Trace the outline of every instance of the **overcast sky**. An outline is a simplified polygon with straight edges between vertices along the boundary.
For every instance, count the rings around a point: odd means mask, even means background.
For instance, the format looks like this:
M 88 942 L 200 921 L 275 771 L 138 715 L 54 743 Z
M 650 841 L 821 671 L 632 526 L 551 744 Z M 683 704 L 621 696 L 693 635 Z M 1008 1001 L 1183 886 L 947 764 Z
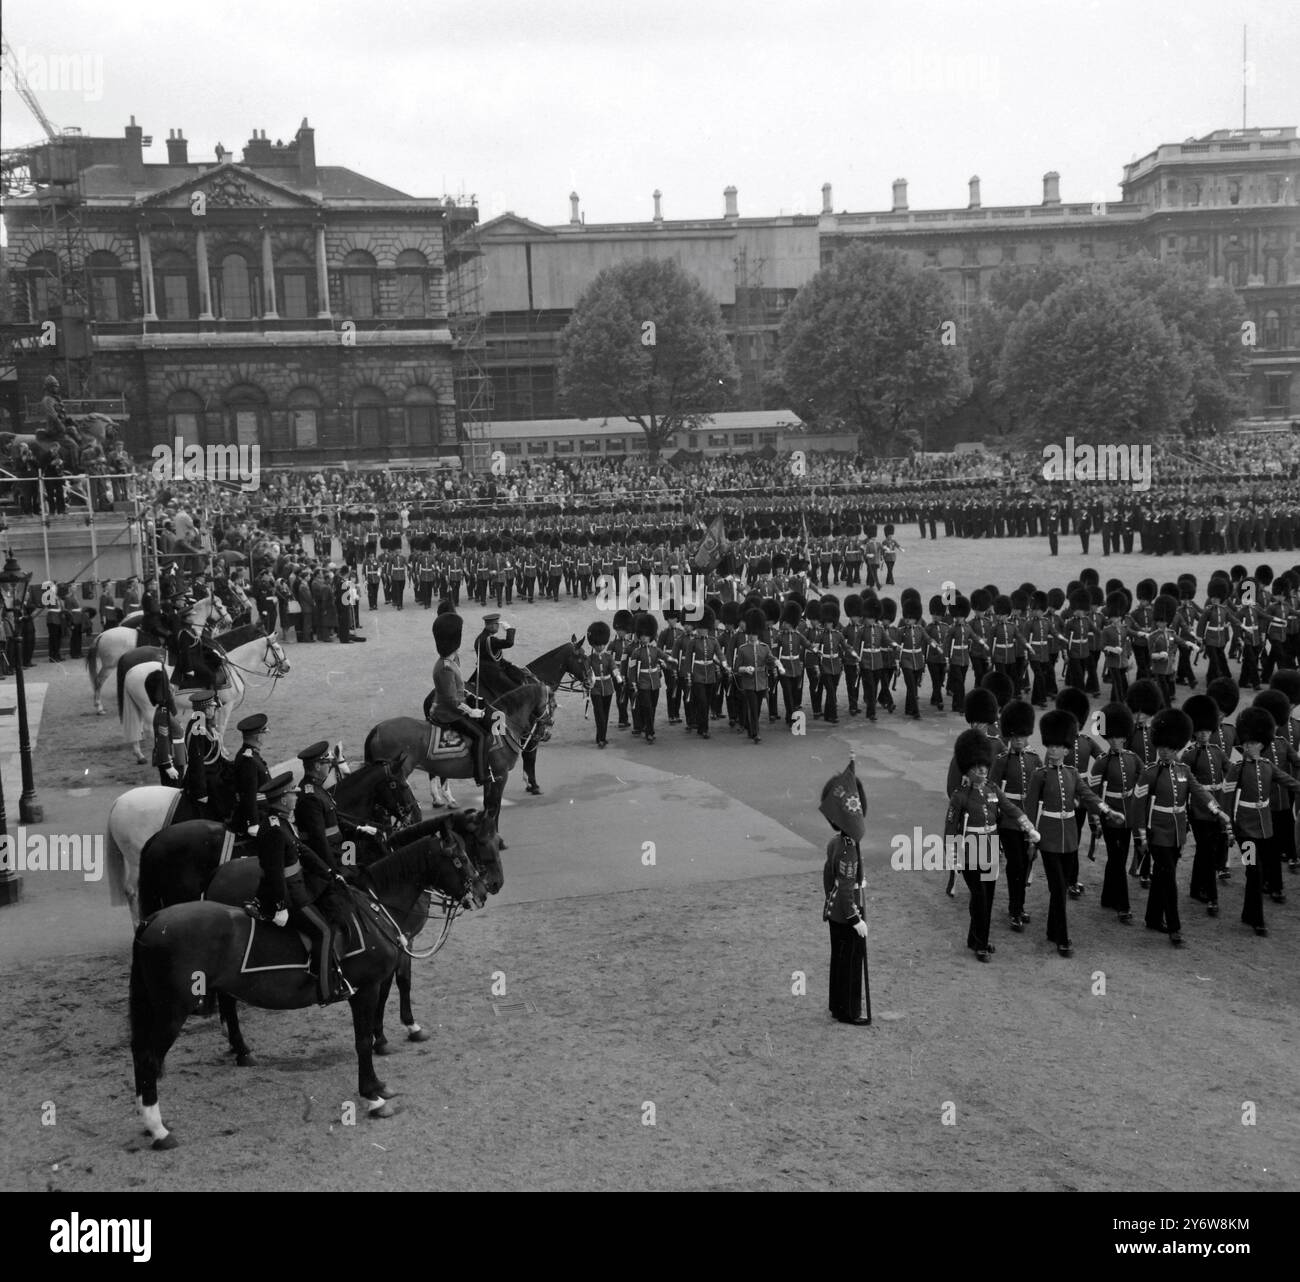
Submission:
M 719 217 L 726 185 L 736 185 L 742 216 L 819 211 L 821 183 L 833 183 L 835 209 L 888 209 L 893 178 L 907 177 L 912 209 L 965 206 L 969 176 L 980 175 L 984 205 L 1039 203 L 1044 171 L 1059 170 L 1064 201 L 1116 200 L 1123 164 L 1159 145 L 1242 124 L 1242 25 L 1249 25 L 1249 126 L 1300 125 L 1300 4 L 1295 0 L 833 0 L 491 0 L 411 3 L 371 0 L 3 0 L 3 30 L 53 124 L 118 136 L 132 113 L 153 141 L 145 160 L 163 162 L 168 128 L 183 127 L 192 158 L 210 158 L 218 141 L 237 155 L 255 127 L 287 142 L 305 115 L 315 128 L 318 163 L 347 166 L 419 197 L 476 193 L 484 219 L 509 209 L 544 224 L 568 221 L 568 192 L 578 190 L 588 223 L 649 218 L 656 186 L 667 218 Z M 5 149 L 39 140 L 38 123 L 6 84 L 1 129 Z M 58 83 L 76 65 L 82 83 Z

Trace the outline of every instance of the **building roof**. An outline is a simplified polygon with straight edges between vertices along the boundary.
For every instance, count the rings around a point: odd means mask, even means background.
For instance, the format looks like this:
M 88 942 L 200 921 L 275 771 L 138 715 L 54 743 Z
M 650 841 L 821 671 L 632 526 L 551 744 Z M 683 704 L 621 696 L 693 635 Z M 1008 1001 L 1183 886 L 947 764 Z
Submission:
M 639 425 L 622 418 L 591 419 L 568 418 L 564 419 L 506 421 L 488 424 L 487 431 L 489 441 L 513 439 L 543 439 L 553 437 L 583 436 L 601 439 L 642 433 Z M 710 423 L 701 426 L 700 431 L 803 429 L 803 422 L 790 410 L 724 412 L 713 415 Z

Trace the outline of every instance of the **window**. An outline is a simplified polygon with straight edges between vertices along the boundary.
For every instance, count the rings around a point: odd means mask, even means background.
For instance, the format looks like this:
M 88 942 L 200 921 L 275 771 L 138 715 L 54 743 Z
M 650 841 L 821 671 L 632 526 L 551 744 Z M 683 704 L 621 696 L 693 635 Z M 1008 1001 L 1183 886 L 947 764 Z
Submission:
M 606 453 L 626 453 L 626 442 L 625 438 L 611 438 L 606 441 Z
M 1080 257 L 1084 259 L 1092 259 L 1094 255 L 1093 245 L 1089 242 L 1082 242 L 1079 247 Z
M 693 432 L 688 435 L 688 448 L 693 451 L 699 449 L 698 440 L 698 434 Z
M 1271 255 L 1266 259 L 1265 282 L 1269 285 L 1277 285 L 1282 283 L 1282 258 Z
M 423 253 L 417 250 L 403 250 L 397 255 L 398 314 L 406 318 L 422 318 L 426 316 L 427 302 L 427 261 Z
M 516 441 L 504 442 L 500 447 L 506 455 L 517 456 L 521 455 L 521 447 L 520 442 Z
M 228 253 L 222 257 L 219 293 L 219 309 L 217 313 L 224 320 L 251 320 L 253 313 L 252 287 L 248 262 L 241 253 Z
M 1186 204 L 1190 206 L 1198 206 L 1201 202 L 1201 187 L 1199 183 L 1192 182 L 1187 184 L 1185 191 L 1186 193 Z
M 527 451 L 529 456 L 547 455 L 548 451 L 548 443 L 544 441 L 527 443 Z
M 775 446 L 778 442 L 778 432 L 774 431 L 763 431 L 759 433 L 759 441 L 761 445 L 765 445 L 770 444 Z
M 441 446 L 435 393 L 428 386 L 413 386 L 406 394 L 404 404 L 406 439 L 412 448 L 429 451 Z
M 177 391 L 168 398 L 166 410 L 167 416 L 169 438 L 174 441 L 179 436 L 186 445 L 203 445 L 203 435 L 201 429 L 201 417 L 203 402 L 196 393 L 189 391 Z
M 707 437 L 707 442 L 708 448 L 718 448 L 725 449 L 728 443 L 726 433 L 710 433 Z
M 1240 181 L 1229 181 L 1227 189 L 1229 204 L 1236 206 L 1240 202 L 1241 188 Z
M 754 442 L 754 434 L 751 432 L 732 432 L 732 443 L 737 446 L 752 446 Z
M 1243 258 L 1238 256 L 1230 259 L 1227 264 L 1227 276 L 1229 285 L 1236 287 L 1242 287 L 1245 282 L 1245 267 Z
M 361 387 L 354 395 L 354 420 L 356 444 L 360 447 L 374 448 L 385 444 L 384 435 L 386 398 L 380 389 L 372 387 Z
M 319 445 L 319 420 L 320 398 L 314 390 L 309 388 L 299 388 L 292 391 L 288 397 L 289 441 L 291 448 L 298 450 L 316 450 Z
M 374 258 L 366 251 L 352 251 L 345 258 L 341 275 L 344 313 L 347 318 L 372 318 L 377 314 L 376 291 L 376 266 Z
M 92 317 L 97 321 L 108 322 L 120 320 L 124 311 L 121 294 L 121 269 L 116 255 L 106 251 L 93 251 L 87 256 L 86 265 L 90 277 Z
M 1166 248 L 1171 251 L 1176 250 L 1177 246 L 1177 238 L 1174 236 L 1168 236 L 1166 239 Z
M 190 283 L 194 270 L 186 255 L 178 251 L 166 251 L 155 261 L 155 301 L 160 318 L 164 320 L 179 320 L 188 319 L 193 315 L 190 300 Z
M 309 317 L 311 303 L 310 288 L 313 277 L 312 265 L 304 254 L 297 251 L 288 251 L 281 256 L 277 266 L 277 298 L 279 315 L 286 319 L 305 319 Z
M 601 449 L 601 444 L 599 440 L 593 439 L 584 439 L 581 443 L 581 453 L 599 453 Z
M 1267 190 L 1270 203 L 1280 203 L 1284 187 L 1284 179 L 1276 175 L 1270 175 L 1267 180 Z
M 1006 245 L 1002 247 L 1002 256 L 1001 260 L 1003 263 L 1014 264 L 1016 261 L 1017 250 L 1015 245 Z
M 1266 383 L 1267 387 L 1267 409 L 1286 409 L 1289 379 L 1289 375 L 1283 373 L 1267 375 Z
M 571 440 L 566 441 L 558 440 L 554 442 L 554 454 L 570 454 L 574 453 L 574 442 Z
M 47 318 L 53 305 L 59 301 L 59 264 L 55 254 L 48 251 L 40 251 L 31 255 L 28 260 L 28 285 L 29 319 L 33 321 Z
M 1264 314 L 1262 332 L 1262 345 L 1268 349 L 1275 349 L 1281 347 L 1281 322 L 1279 313 L 1275 310 L 1270 309 Z

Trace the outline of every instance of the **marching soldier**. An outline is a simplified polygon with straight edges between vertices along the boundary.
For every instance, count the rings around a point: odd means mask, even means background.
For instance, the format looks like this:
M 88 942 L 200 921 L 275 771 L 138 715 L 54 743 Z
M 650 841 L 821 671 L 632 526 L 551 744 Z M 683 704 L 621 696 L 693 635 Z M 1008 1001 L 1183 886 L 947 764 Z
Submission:
M 767 629 L 767 619 L 760 609 L 750 609 L 744 618 L 746 639 L 737 649 L 735 655 L 737 682 L 743 702 L 744 723 L 753 744 L 760 743 L 759 720 L 762 692 L 768 688 L 769 678 L 780 675 L 780 666 L 769 647 L 762 639 Z
M 802 610 L 796 601 L 789 600 L 782 606 L 776 646 L 777 657 L 782 669 L 780 680 L 785 708 L 785 723 L 791 726 L 795 712 L 801 708 L 803 693 L 803 658 L 807 643 L 798 626 L 802 617 Z
M 635 629 L 637 639 L 629 653 L 629 669 L 635 664 L 636 695 L 639 732 L 643 734 L 646 743 L 655 743 L 654 725 L 662 675 L 663 656 L 656 642 L 658 627 L 654 616 L 647 613 L 637 619 Z
M 865 634 L 863 604 L 861 596 L 855 592 L 846 596 L 843 608 L 847 622 L 842 633 L 845 686 L 849 716 L 859 716 L 859 695 L 862 667 L 862 649 Z M 850 583 L 859 581 L 852 576 L 853 563 L 850 563 Z M 860 561 L 856 568 L 860 570 Z
M 822 600 L 820 617 L 823 626 L 819 644 L 818 658 L 823 704 L 823 718 L 827 724 L 838 724 L 838 706 L 837 693 L 844 662 L 844 645 L 843 636 L 839 629 L 840 607 L 837 599 L 828 596 Z
M 689 662 L 683 664 L 683 679 L 687 682 L 693 727 L 700 738 L 710 739 L 709 723 L 714 687 L 720 678 L 727 675 L 726 663 L 714 633 L 715 617 L 713 610 L 706 606 L 691 638 L 684 656 Z
M 664 676 L 666 680 L 668 725 L 681 724 L 682 686 L 679 675 L 682 650 L 685 644 L 687 635 L 680 621 L 680 611 L 676 609 L 665 609 L 664 614 L 666 626 L 659 635 L 658 644 L 662 656 Z M 581 568 L 579 564 L 579 583 L 582 583 Z
M 1116 911 L 1120 922 L 1127 923 L 1132 919 L 1125 866 L 1133 832 L 1140 824 L 1140 808 L 1136 799 L 1136 787 L 1143 763 L 1126 746 L 1134 731 L 1133 715 L 1122 702 L 1112 702 L 1102 710 L 1102 731 L 1110 751 L 1092 758 L 1088 772 L 1088 784 L 1111 808 L 1124 814 L 1125 825 L 1103 825 L 1102 832 L 1107 854 L 1100 905 Z
M 587 629 L 587 640 L 591 648 L 586 663 L 586 681 L 595 713 L 596 731 L 596 741 L 598 748 L 606 748 L 610 704 L 616 689 L 622 678 L 614 659 L 608 648 L 611 634 L 610 625 L 602 620 L 595 620 Z
M 1194 777 L 1215 800 L 1226 806 L 1224 786 L 1228 762 L 1221 749 L 1211 741 L 1218 730 L 1221 716 L 1217 705 L 1209 695 L 1193 695 L 1184 702 L 1182 710 L 1192 721 L 1193 741 L 1182 752 L 1179 759 L 1190 768 Z M 1196 795 L 1191 800 L 1191 825 L 1196 844 L 1188 893 L 1190 898 L 1207 906 L 1208 915 L 1217 916 L 1219 911 L 1217 873 L 1227 854 L 1227 838 L 1209 810 Z
M 629 699 L 634 688 L 627 685 L 627 659 L 633 638 L 634 622 L 631 612 L 625 609 L 615 611 L 613 622 L 615 638 L 611 646 L 611 653 L 620 677 L 615 692 L 618 716 L 617 728 L 628 729 L 631 724 L 628 713 Z
M 988 690 L 973 691 L 967 702 L 967 719 L 982 717 L 986 720 L 972 722 L 972 730 L 979 730 L 991 739 L 994 729 L 1001 732 L 1001 742 L 993 740 L 994 753 L 987 781 L 1018 807 L 1024 807 L 1030 779 L 1043 763 L 1037 754 L 1026 749 L 1036 721 L 1032 705 L 1022 700 L 1011 700 L 999 712 Z M 1012 930 L 1019 934 L 1031 917 L 1025 910 L 1025 895 L 1032 858 L 1029 845 L 1016 818 L 1003 814 L 998 823 L 1001 848 L 1006 857 L 1009 916 Z

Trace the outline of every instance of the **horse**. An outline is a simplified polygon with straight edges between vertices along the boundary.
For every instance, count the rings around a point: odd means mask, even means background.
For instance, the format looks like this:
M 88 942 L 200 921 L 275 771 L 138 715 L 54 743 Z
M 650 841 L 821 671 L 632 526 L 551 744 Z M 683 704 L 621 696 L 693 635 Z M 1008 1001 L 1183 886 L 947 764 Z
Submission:
M 159 784 L 133 788 L 117 797 L 110 810 L 105 839 L 107 869 L 112 904 L 129 906 L 134 925 L 142 918 L 138 889 L 143 849 L 152 836 L 172 825 L 208 819 L 182 791 Z M 385 828 L 390 816 L 396 825 L 418 822 L 421 811 L 407 781 L 409 768 L 386 761 L 371 762 L 350 773 L 343 773 L 341 751 L 332 763 L 338 781 L 330 790 L 341 815 L 356 823 L 374 823 Z M 296 758 L 273 767 L 272 777 L 291 770 L 299 783 L 303 772 L 302 762 Z
M 534 737 L 547 732 L 553 721 L 556 700 L 550 687 L 541 682 L 525 684 L 509 691 L 492 702 L 490 716 L 484 720 L 489 734 L 488 765 L 495 778 L 483 786 L 483 809 L 496 823 L 509 770 Z M 432 778 L 473 778 L 475 766 L 468 746 L 456 731 L 407 716 L 384 720 L 370 730 L 363 747 L 366 761 L 383 756 L 408 762 L 411 770 L 422 769 Z
M 91 640 L 85 655 L 87 672 L 92 684 L 94 709 L 97 715 L 106 715 L 102 700 L 102 688 L 122 657 L 130 651 L 140 647 L 138 623 L 144 618 L 133 614 L 124 619 L 122 624 L 105 630 Z M 183 621 L 189 626 L 200 629 L 211 628 L 215 634 L 230 627 L 231 618 L 223 602 L 212 593 L 201 599 L 186 613 Z M 136 619 L 135 625 L 130 624 L 129 619 Z
M 143 914 L 148 915 L 174 904 L 203 898 L 239 907 L 255 895 L 260 877 L 260 862 L 237 844 L 231 857 L 227 852 L 226 830 L 220 825 L 199 819 L 165 828 L 149 839 L 142 852 L 140 874 L 140 901 Z M 456 811 L 403 828 L 385 841 L 357 833 L 351 854 L 345 847 L 343 861 L 350 866 L 366 868 L 388 853 L 432 836 L 447 844 L 458 841 L 489 895 L 498 893 L 504 882 L 499 843 L 492 823 L 480 812 Z M 415 1020 L 412 1008 L 410 957 L 403 955 L 396 972 L 400 1003 L 400 1017 L 409 1041 L 422 1042 L 429 1036 Z M 233 999 L 222 1001 L 222 1017 L 237 1066 L 245 1067 L 255 1062 L 242 1036 Z M 393 1052 L 383 1029 L 383 1016 L 392 983 L 386 981 L 381 989 L 373 1035 L 374 1052 L 385 1055 Z M 429 920 L 430 904 L 418 900 L 410 916 L 397 921 L 409 940 L 415 940 Z M 457 902 L 444 900 L 442 935 L 425 957 L 440 951 L 460 910 Z
M 245 685 L 240 673 L 255 674 L 249 664 L 260 663 L 266 675 L 276 681 L 289 673 L 290 667 L 281 644 L 256 625 L 247 625 L 233 630 L 208 643 L 220 656 L 221 671 L 227 681 L 217 689 L 218 709 L 213 729 L 219 742 L 224 739 L 225 730 L 234 709 L 242 701 Z M 164 657 L 158 657 L 156 650 L 152 656 L 130 655 L 119 661 L 118 700 L 124 742 L 133 749 L 137 762 L 144 763 L 147 759 L 140 747 L 141 739 L 151 723 L 152 706 L 145 692 L 145 680 L 149 672 L 161 669 L 171 675 Z
M 157 1088 L 166 1056 L 190 1014 L 198 1008 L 211 1010 L 210 995 L 215 993 L 267 1009 L 302 1009 L 316 1005 L 317 983 L 308 970 L 309 948 L 298 932 L 267 927 L 237 908 L 202 900 L 166 908 L 139 927 L 133 943 L 129 990 L 130 1036 L 137 1102 L 155 1150 L 175 1148 L 177 1141 L 162 1123 Z M 360 947 L 340 958 L 344 974 L 354 990 L 350 997 L 358 1071 L 358 1090 L 372 1118 L 393 1116 L 389 1088 L 374 1075 L 373 1032 L 379 996 L 385 980 L 390 982 L 409 943 L 394 918 L 408 918 L 424 891 L 432 889 L 470 909 L 486 902 L 484 889 L 464 855 L 430 838 L 394 852 L 357 875 L 365 889 L 352 888 L 348 895 L 363 936 Z M 264 951 L 259 968 L 244 969 L 252 957 L 255 932 Z

